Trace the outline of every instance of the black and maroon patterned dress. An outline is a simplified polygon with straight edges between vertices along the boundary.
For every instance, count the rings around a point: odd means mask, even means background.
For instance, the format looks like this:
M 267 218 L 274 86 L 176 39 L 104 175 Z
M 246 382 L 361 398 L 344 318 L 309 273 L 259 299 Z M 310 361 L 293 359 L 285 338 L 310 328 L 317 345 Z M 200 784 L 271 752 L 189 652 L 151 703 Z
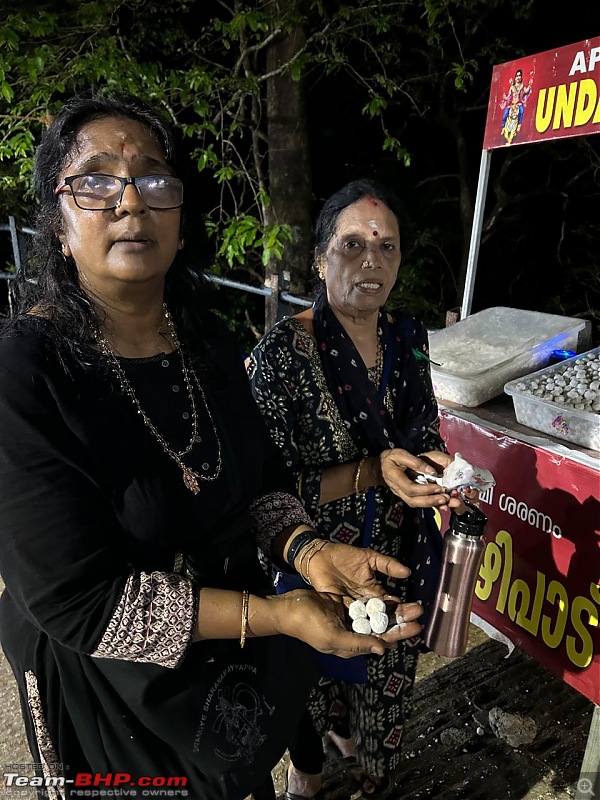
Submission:
M 351 419 L 335 400 L 324 371 L 320 350 L 328 347 L 338 354 L 334 341 L 319 345 L 298 319 L 288 318 L 277 324 L 254 349 L 247 364 L 253 393 L 273 437 L 296 476 L 298 491 L 318 530 L 335 542 L 369 546 L 410 566 L 413 574 L 408 581 L 387 580 L 387 590 L 405 600 L 428 599 L 436 588 L 440 538 L 431 513 L 409 508 L 386 488 L 381 487 L 319 505 L 321 472 L 329 467 L 357 460 L 372 449 L 350 431 L 369 415 L 360 411 Z M 397 650 L 389 651 L 383 656 L 369 656 L 324 668 L 332 677 L 323 677 L 312 693 L 309 708 L 318 731 L 323 734 L 332 729 L 347 737 L 351 732 L 356 737 L 359 761 L 370 775 L 392 775 L 399 764 L 403 726 L 410 710 L 413 682 L 421 642 L 417 639 L 401 642 Z M 391 365 L 383 400 L 400 441 L 389 430 L 390 446 L 403 447 L 414 453 L 445 449 L 438 430 L 438 412 L 430 377 L 427 332 L 423 325 L 411 316 L 397 312 L 386 316 L 385 358 Z M 357 352 L 348 365 L 352 376 L 338 391 L 357 391 L 363 378 L 378 381 L 374 368 L 368 371 Z M 370 521 L 365 531 L 365 519 L 371 517 Z

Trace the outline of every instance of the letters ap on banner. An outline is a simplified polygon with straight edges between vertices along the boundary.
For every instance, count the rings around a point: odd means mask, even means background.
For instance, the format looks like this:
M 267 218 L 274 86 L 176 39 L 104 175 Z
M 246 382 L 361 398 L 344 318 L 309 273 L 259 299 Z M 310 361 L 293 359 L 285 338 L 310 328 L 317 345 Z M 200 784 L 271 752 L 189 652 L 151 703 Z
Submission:
M 600 132 L 600 36 L 574 44 L 496 65 L 493 69 L 483 148 L 487 150 L 513 145 L 596 133 Z

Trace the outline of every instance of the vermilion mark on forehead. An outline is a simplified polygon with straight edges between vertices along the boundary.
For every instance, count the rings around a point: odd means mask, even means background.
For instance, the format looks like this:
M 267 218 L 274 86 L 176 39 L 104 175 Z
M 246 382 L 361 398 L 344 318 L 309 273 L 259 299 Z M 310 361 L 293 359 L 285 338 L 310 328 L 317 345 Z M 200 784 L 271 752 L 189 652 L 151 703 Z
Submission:
M 124 154 L 126 145 L 125 142 L 121 142 L 120 144 L 120 148 L 123 155 Z
M 373 236 L 378 236 L 378 231 L 376 230 L 373 231 Z

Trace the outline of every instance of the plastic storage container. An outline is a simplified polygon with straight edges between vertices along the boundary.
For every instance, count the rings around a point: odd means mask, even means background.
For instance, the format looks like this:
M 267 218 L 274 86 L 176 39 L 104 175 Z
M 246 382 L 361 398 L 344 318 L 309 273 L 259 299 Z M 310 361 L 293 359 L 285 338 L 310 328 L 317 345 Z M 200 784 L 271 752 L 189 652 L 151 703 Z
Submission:
M 596 389 L 596 384 L 600 384 L 600 347 L 594 349 L 536 372 L 523 378 L 509 382 L 505 387 L 505 392 L 512 396 L 517 422 L 560 439 L 578 444 L 593 450 L 600 450 L 600 411 L 573 408 L 570 404 L 573 400 L 567 396 L 567 387 L 557 386 L 555 381 L 560 378 L 570 386 L 571 377 L 570 368 L 580 367 L 585 362 L 596 361 L 596 369 L 586 369 L 587 377 L 580 380 L 579 385 L 597 392 L 596 398 L 600 399 L 600 389 Z M 534 395 L 533 391 L 543 391 L 545 395 L 553 391 L 561 392 L 562 402 Z M 547 389 L 548 383 L 556 388 Z M 595 405 L 600 405 L 596 399 Z
M 434 390 L 437 398 L 471 407 L 475 407 L 502 393 L 507 382 L 532 372 L 548 364 L 552 351 L 557 349 L 584 350 L 589 347 L 590 323 L 581 319 L 505 307 L 495 307 L 478 312 L 451 326 L 430 334 L 431 367 Z

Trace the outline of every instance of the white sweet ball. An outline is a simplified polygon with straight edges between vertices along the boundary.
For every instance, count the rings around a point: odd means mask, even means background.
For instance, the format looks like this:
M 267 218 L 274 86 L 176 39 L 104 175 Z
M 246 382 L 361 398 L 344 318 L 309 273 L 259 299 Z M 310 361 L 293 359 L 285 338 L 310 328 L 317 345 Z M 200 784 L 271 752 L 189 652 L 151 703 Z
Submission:
M 355 600 L 349 605 L 348 611 L 350 618 L 354 620 L 367 617 L 367 611 L 364 603 L 359 600 Z
M 354 619 L 352 623 L 352 628 L 356 633 L 365 634 L 371 634 L 371 625 L 368 618 L 364 617 L 359 617 L 361 618 Z
M 383 613 L 386 611 L 386 607 L 385 603 L 382 599 L 373 597 L 369 599 L 366 604 L 366 613 L 371 617 L 375 613 Z
M 381 612 L 373 612 L 370 617 L 370 622 L 371 628 L 374 633 L 379 634 L 383 633 L 387 630 L 388 624 L 388 614 Z

